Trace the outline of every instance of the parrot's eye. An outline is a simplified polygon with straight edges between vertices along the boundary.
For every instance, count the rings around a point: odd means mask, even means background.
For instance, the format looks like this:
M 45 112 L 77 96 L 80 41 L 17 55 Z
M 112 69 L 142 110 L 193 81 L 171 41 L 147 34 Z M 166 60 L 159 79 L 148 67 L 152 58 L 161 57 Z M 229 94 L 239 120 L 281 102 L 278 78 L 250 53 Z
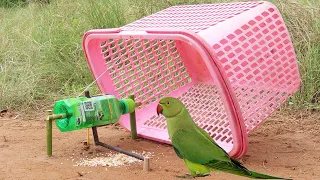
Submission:
M 167 105 L 171 105 L 170 104 L 169 100 L 168 102 L 166 102 Z

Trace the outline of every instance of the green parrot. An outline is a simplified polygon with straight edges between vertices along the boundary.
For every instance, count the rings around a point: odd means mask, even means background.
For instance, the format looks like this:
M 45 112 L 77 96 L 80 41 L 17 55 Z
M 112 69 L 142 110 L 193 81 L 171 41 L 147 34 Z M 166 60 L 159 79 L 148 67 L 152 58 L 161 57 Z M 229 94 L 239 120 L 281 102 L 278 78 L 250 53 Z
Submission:
M 251 171 L 244 167 L 241 163 L 236 160 L 231 158 L 211 137 L 206 131 L 201 128 L 194 122 L 183 103 L 178 99 L 171 97 L 165 97 L 159 101 L 157 108 L 157 115 L 162 114 L 166 118 L 169 137 L 171 138 L 172 145 L 178 157 L 183 159 L 188 169 L 192 175 L 180 176 L 179 177 L 189 178 L 208 176 L 211 171 L 221 171 L 231 173 L 233 174 L 250 178 L 265 179 L 284 179 L 263 174 Z

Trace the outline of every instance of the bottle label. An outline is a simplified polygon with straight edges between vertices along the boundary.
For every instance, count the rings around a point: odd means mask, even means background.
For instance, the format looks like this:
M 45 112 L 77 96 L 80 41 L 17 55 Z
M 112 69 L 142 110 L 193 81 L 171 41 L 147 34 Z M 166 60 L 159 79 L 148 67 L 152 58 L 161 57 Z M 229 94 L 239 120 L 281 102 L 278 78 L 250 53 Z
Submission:
M 84 111 L 93 111 L 94 109 L 94 107 L 92 101 L 87 101 L 83 102 L 84 107 Z
M 78 107 L 79 112 L 81 117 L 77 118 L 76 122 L 76 126 L 80 126 L 82 123 L 86 123 L 87 119 L 89 119 L 90 121 L 91 116 L 92 116 L 90 112 L 94 111 L 94 109 L 95 109 L 92 101 L 85 101 L 81 103 L 80 103 Z
M 80 126 L 81 124 L 81 122 L 86 122 L 85 112 L 84 111 L 84 107 L 82 103 L 80 104 L 79 104 L 78 108 L 80 115 L 81 116 L 77 118 L 76 122 L 76 126 Z
M 112 123 L 118 120 L 118 116 L 117 107 L 116 101 L 112 98 L 107 96 L 97 96 L 86 100 L 78 104 L 78 117 L 76 120 L 76 126 L 81 126 L 86 127 L 99 125 Z

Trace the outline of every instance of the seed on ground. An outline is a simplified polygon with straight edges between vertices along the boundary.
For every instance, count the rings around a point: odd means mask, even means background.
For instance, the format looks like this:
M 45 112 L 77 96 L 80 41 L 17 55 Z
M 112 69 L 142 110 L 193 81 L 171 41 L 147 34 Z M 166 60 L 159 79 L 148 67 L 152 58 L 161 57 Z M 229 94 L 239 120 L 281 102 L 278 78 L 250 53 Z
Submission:
M 142 162 L 139 159 L 119 153 L 110 153 L 105 155 L 101 154 L 100 153 L 100 157 L 98 153 L 96 156 L 98 156 L 93 158 L 80 159 L 80 161 L 76 162 L 75 166 L 90 166 L 94 167 L 101 166 L 107 167 L 116 166 L 121 166 L 126 165 L 133 164 L 137 162 Z M 152 152 L 147 152 L 143 151 L 144 152 L 140 154 L 146 157 L 154 156 Z M 139 153 L 133 151 L 134 153 L 139 154 Z

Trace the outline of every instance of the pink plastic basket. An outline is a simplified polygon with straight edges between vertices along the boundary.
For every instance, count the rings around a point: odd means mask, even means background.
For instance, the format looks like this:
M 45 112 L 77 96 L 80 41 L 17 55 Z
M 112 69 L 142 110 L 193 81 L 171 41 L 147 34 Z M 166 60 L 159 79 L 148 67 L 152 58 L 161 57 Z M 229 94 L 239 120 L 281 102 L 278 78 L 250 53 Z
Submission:
M 135 93 L 137 99 L 143 103 L 142 107 L 136 111 L 137 115 L 137 131 L 139 136 L 149 139 L 171 144 L 167 132 L 165 118 L 156 116 L 156 107 L 159 99 L 165 96 L 179 97 L 185 104 L 197 124 L 208 132 L 215 140 L 221 146 L 233 157 L 241 157 L 247 150 L 247 135 L 260 125 L 269 115 L 292 95 L 300 87 L 300 78 L 294 49 L 288 32 L 280 13 L 274 5 L 268 2 L 242 2 L 234 3 L 174 6 L 117 29 L 110 29 L 92 30 L 86 33 L 83 40 L 83 45 L 88 63 L 95 78 L 100 77 L 97 82 L 102 93 L 110 93 L 119 98 L 123 98 Z M 128 114 L 121 117 L 120 122 L 125 128 L 130 129 Z

